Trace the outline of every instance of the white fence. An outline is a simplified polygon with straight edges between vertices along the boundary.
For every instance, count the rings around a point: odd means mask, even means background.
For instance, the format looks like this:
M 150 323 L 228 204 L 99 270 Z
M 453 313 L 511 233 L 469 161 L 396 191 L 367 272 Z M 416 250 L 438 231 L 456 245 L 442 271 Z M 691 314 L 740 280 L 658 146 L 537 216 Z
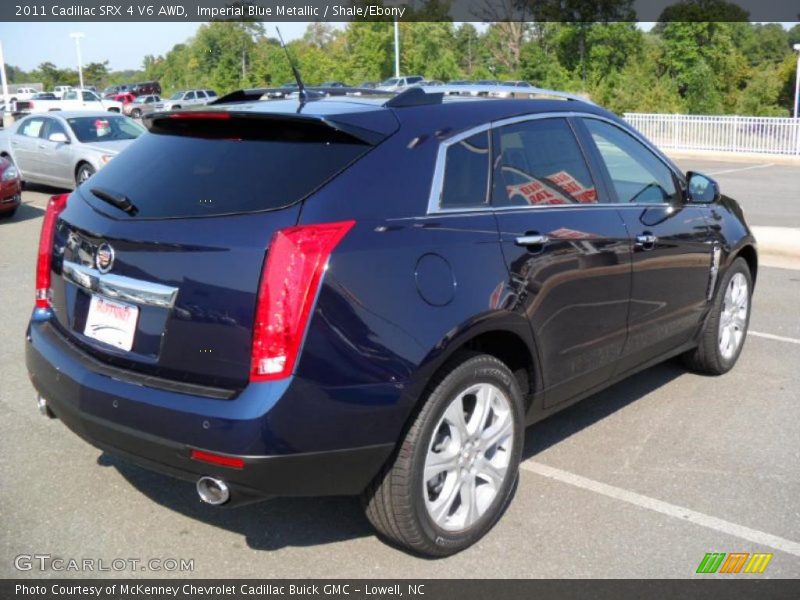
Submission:
M 708 150 L 738 153 L 764 153 L 790 155 L 800 155 L 800 119 L 776 117 L 720 116 L 664 114 L 625 113 L 624 119 L 658 146 L 666 148 L 693 150 Z

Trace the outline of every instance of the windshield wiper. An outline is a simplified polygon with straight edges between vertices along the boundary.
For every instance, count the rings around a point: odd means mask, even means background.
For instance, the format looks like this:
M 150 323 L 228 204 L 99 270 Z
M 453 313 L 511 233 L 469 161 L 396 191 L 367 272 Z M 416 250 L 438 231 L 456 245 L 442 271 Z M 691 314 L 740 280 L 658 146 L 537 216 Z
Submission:
M 138 209 L 124 194 L 118 194 L 99 188 L 91 188 L 90 191 L 93 195 L 106 202 L 133 216 L 134 216 L 138 213 Z

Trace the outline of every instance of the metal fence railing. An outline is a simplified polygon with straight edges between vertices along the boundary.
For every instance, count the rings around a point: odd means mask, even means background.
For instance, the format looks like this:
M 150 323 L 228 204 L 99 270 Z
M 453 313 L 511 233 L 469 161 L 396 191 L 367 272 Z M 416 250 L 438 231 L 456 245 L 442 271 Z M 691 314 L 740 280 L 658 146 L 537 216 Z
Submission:
M 737 153 L 764 153 L 788 155 L 800 155 L 800 119 L 776 117 L 729 116 L 665 114 L 625 113 L 624 119 L 660 147 L 667 148 L 691 150 L 708 150 Z

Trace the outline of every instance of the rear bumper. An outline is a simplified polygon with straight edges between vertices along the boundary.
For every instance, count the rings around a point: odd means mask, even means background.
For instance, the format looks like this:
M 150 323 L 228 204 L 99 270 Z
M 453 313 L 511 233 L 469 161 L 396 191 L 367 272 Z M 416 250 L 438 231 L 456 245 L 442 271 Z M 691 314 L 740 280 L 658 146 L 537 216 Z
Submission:
M 195 481 L 203 475 L 223 479 L 232 490 L 234 498 L 262 498 L 280 496 L 352 495 L 362 492 L 388 458 L 394 446 L 393 442 L 311 451 L 287 451 L 271 454 L 249 453 L 248 448 L 263 448 L 265 437 L 276 438 L 270 426 L 270 414 L 280 402 L 265 392 L 259 403 L 243 394 L 232 400 L 202 398 L 123 382 L 92 369 L 93 360 L 66 341 L 48 321 L 33 320 L 29 328 L 26 346 L 26 364 L 33 384 L 39 394 L 46 399 L 50 409 L 67 427 L 94 446 L 151 470 L 181 479 Z M 206 463 L 190 458 L 193 449 L 240 458 L 245 462 L 242 469 Z M 165 406 L 173 400 L 184 403 L 185 411 Z

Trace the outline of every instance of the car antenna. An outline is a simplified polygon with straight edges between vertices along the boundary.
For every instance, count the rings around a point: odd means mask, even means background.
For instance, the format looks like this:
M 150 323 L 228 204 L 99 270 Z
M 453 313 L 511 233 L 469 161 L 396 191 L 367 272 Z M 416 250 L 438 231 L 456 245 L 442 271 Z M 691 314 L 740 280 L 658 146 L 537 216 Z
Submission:
M 308 98 L 308 94 L 306 90 L 299 71 L 291 57 L 285 44 L 281 34 L 280 30 L 276 25 L 276 29 L 281 46 L 285 53 L 291 68 L 298 87 L 298 93 L 300 104 L 304 104 Z

